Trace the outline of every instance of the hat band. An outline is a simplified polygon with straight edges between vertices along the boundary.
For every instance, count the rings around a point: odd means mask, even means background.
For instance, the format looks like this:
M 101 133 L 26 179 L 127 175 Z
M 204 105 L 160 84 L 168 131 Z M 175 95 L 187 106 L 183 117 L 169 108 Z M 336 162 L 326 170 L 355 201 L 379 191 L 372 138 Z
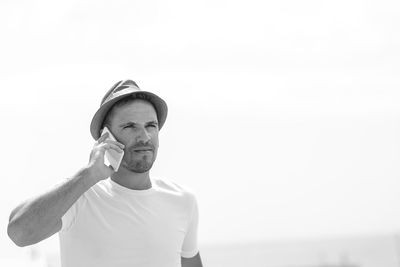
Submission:
M 109 97 L 103 102 L 108 102 L 108 101 L 121 95 L 124 95 L 130 93 L 142 91 L 140 89 L 136 87 L 136 88 L 132 86 L 129 87 L 121 90 L 119 90 L 116 92 L 109 95 Z

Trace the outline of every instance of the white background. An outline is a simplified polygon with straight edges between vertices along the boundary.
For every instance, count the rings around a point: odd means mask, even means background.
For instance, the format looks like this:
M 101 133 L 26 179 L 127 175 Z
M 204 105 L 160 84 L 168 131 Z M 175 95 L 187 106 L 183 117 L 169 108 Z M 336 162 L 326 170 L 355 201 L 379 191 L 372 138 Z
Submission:
M 0 201 L 0 256 L 14 253 L 18 250 L 6 235 L 8 217 L 12 209 L 23 200 L 50 188 L 61 179 L 72 175 L 87 163 L 93 142 L 89 130 L 89 124 L 105 92 L 119 79 L 134 79 L 142 89 L 155 92 L 167 101 L 170 110 L 166 124 L 160 133 L 160 150 L 151 175 L 172 180 L 192 188 L 196 192 L 200 209 L 199 240 L 201 244 L 292 238 L 301 238 L 398 232 L 400 223 L 400 184 L 398 163 L 400 159 L 400 110 L 399 69 L 400 22 L 398 1 L 225 1 L 221 0 L 193 1 L 152 1 L 1 1 L 0 6 L 0 80 L 1 100 L 0 111 L 1 133 L 2 191 Z

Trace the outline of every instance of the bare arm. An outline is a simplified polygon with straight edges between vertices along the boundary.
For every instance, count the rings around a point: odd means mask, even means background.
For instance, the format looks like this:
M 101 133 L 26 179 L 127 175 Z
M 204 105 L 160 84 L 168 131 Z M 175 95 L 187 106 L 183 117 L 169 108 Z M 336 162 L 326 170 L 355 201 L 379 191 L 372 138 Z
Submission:
M 9 236 L 17 246 L 25 246 L 34 244 L 43 240 L 49 237 L 60 230 L 62 226 L 61 218 L 83 193 L 85 193 L 88 189 L 99 181 L 109 177 L 113 172 L 112 168 L 104 165 L 104 156 L 105 150 L 110 149 L 121 151 L 122 144 L 108 140 L 104 140 L 107 136 L 103 135 L 95 144 L 91 154 L 89 164 L 85 167 L 78 171 L 76 175 L 46 192 L 38 196 L 24 202 L 15 208 L 11 213 L 7 231 Z
M 72 178 L 50 190 L 34 198 L 27 200 L 14 209 L 11 213 L 8 228 L 8 234 L 13 241 L 19 246 L 25 246 L 34 244 L 52 235 L 61 229 L 61 218 L 77 199 L 93 185 L 94 181 L 89 175 L 89 168 L 83 168 Z
M 195 255 L 195 256 L 191 258 L 187 258 L 181 257 L 181 266 L 184 267 L 203 267 L 200 255 L 200 253 L 199 253 Z

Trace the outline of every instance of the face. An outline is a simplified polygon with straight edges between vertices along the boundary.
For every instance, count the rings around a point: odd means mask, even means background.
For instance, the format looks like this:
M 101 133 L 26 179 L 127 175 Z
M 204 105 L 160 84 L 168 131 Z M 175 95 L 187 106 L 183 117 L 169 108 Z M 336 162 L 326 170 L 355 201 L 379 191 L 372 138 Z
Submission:
M 158 123 L 156 111 L 150 103 L 146 101 L 137 99 L 122 106 L 113 108 L 110 123 L 111 131 L 117 140 L 125 146 L 123 159 L 120 166 L 132 172 L 143 173 L 150 170 L 156 158 L 158 147 Z

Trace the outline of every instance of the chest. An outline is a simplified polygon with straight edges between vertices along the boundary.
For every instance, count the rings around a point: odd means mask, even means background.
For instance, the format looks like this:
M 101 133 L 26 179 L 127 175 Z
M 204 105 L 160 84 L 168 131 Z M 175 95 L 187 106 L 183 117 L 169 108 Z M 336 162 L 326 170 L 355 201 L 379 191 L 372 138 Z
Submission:
M 85 247 L 87 251 L 97 257 L 102 257 L 110 254 L 123 256 L 125 254 L 140 256 L 139 254 L 154 251 L 168 255 L 178 255 L 183 243 L 188 224 L 189 217 L 189 213 L 179 201 L 172 199 L 118 199 L 114 200 L 106 199 L 93 203 L 89 202 L 84 206 L 78 217 L 73 230 L 71 233 L 78 242 Z

